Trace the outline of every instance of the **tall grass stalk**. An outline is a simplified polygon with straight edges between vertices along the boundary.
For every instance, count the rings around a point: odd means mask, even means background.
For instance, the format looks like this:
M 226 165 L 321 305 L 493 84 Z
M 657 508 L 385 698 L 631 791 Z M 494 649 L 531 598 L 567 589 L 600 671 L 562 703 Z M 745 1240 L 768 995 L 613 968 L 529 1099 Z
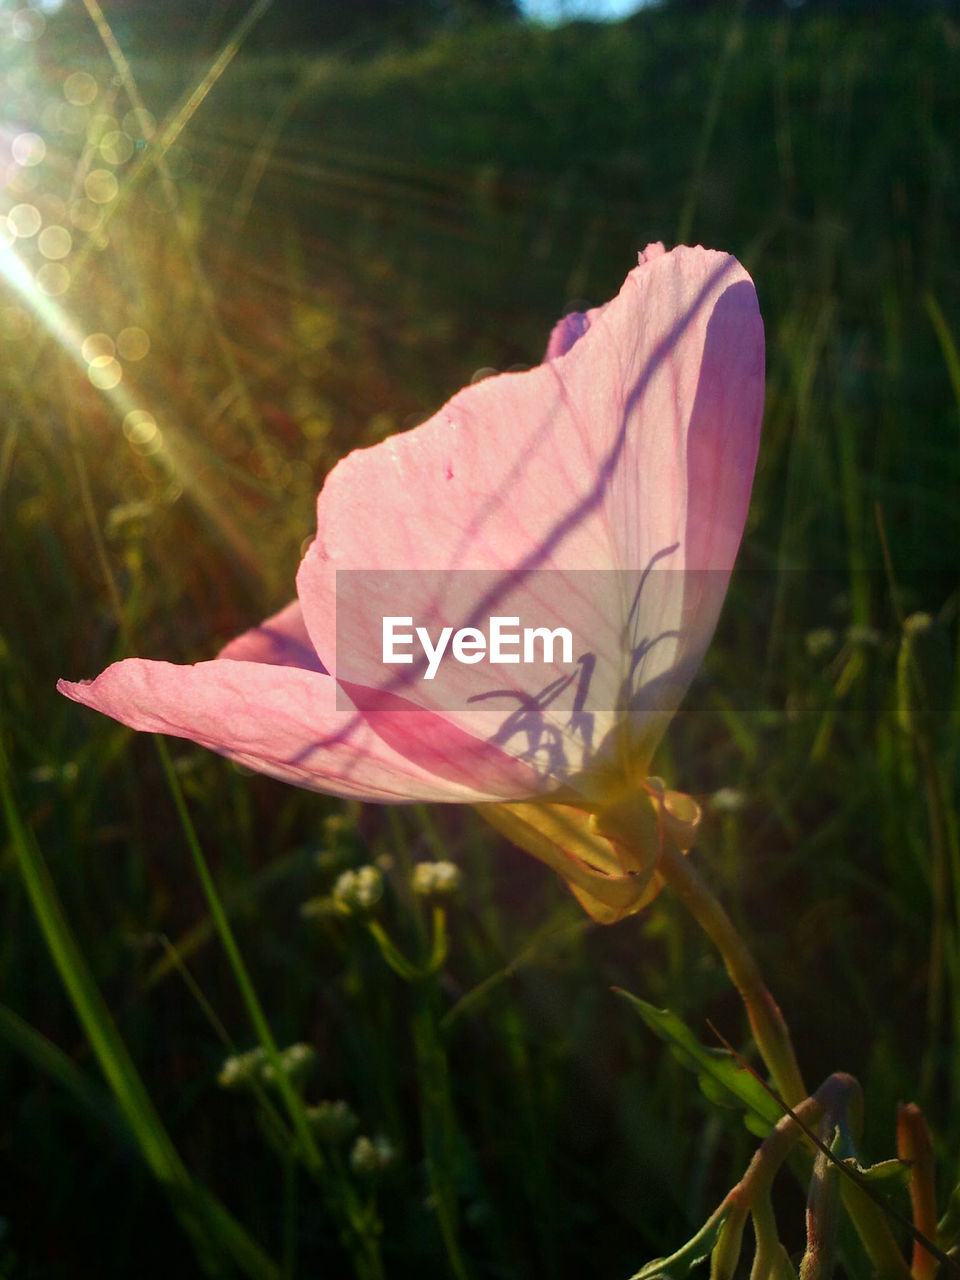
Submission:
M 193 1241 L 197 1257 L 207 1276 L 226 1276 L 228 1258 L 253 1280 L 279 1280 L 279 1270 L 271 1259 L 209 1191 L 193 1179 L 180 1158 L 155 1109 L 69 927 L 44 859 L 30 832 L 22 822 L 13 793 L 6 753 L 0 740 L 0 794 L 11 843 L 22 880 L 52 958 L 105 1077 L 147 1165 L 165 1191 L 179 1220 Z M 36 1038 L 30 1038 L 36 1051 Z

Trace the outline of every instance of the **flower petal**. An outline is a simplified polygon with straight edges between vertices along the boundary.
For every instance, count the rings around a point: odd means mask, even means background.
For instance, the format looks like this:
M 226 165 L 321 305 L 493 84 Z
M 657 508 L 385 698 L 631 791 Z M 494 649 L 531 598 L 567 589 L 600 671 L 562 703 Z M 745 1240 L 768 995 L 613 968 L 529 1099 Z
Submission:
M 471 802 L 524 796 L 537 786 L 528 769 L 503 753 L 424 712 L 384 710 L 370 716 L 336 708 L 336 686 L 330 676 L 292 666 L 270 666 L 258 661 L 215 660 L 189 667 L 132 658 L 112 665 L 93 682 L 58 682 L 60 692 L 135 729 L 185 737 L 253 769 L 295 785 L 347 797 L 384 802 L 425 801 Z
M 337 673 L 337 625 L 349 657 L 351 679 L 376 686 L 384 680 L 379 622 L 390 603 L 371 595 L 366 609 L 337 619 L 337 570 L 495 570 L 509 576 L 513 588 L 534 570 L 560 571 L 569 581 L 542 604 L 542 625 L 559 626 L 577 592 L 576 573 L 625 569 L 646 576 L 639 603 L 628 594 L 610 616 L 596 615 L 590 652 L 603 669 L 594 677 L 599 699 L 610 704 L 610 689 L 630 688 L 616 706 L 598 704 L 590 740 L 571 722 L 571 700 L 544 709 L 542 719 L 563 750 L 540 766 L 559 784 L 606 755 L 624 772 L 643 774 L 657 739 L 698 664 L 715 624 L 742 531 L 753 476 L 763 399 L 763 333 L 752 282 L 734 258 L 701 249 L 652 250 L 629 276 L 617 298 L 583 318 L 568 318 L 547 363 L 526 373 L 501 375 L 465 389 L 422 427 L 346 457 L 330 474 L 318 501 L 318 533 L 297 576 L 308 631 L 324 664 Z M 520 698 L 537 700 L 544 690 L 543 669 L 512 668 L 507 688 Z M 500 736 L 501 746 L 519 757 L 530 753 L 527 735 Z M 461 671 L 463 700 L 486 691 L 468 667 Z M 404 698 L 430 707 L 430 692 L 422 683 L 402 688 Z M 470 717 L 434 705 L 445 716 L 469 728 Z
M 260 624 L 230 641 L 216 656 L 220 659 L 255 662 L 277 666 L 289 666 L 326 673 L 317 655 L 306 629 L 299 600 L 295 600 L 286 607 Z

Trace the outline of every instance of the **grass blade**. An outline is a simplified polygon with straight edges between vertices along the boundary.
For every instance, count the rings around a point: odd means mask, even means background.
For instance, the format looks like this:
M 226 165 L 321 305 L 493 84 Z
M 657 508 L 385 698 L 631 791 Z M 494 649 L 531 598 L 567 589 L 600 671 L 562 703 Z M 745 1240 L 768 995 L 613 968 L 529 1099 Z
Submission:
M 279 1272 L 272 1260 L 210 1192 L 195 1181 L 180 1158 L 157 1113 L 71 931 L 40 849 L 21 819 L 13 793 L 6 754 L 0 744 L 0 794 L 13 854 L 46 944 L 79 1019 L 122 1114 L 150 1170 L 164 1188 L 181 1223 L 193 1241 L 197 1256 L 207 1275 L 229 1275 L 231 1259 L 251 1280 L 278 1280 Z

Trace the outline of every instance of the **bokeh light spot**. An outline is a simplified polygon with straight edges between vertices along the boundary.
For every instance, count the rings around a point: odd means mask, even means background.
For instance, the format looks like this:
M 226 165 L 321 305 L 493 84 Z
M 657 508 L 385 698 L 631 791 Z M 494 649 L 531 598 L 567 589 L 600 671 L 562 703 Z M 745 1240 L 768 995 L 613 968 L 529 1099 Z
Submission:
M 115 343 L 108 333 L 96 332 L 87 335 L 81 345 L 81 355 L 85 362 L 89 363 L 100 357 L 112 358 L 115 354 Z
M 68 102 L 76 106 L 86 106 L 93 102 L 98 92 L 98 85 L 96 79 L 87 72 L 78 71 L 73 73 L 66 78 L 63 85 L 63 93 Z
M 52 297 L 59 296 L 66 292 L 70 285 L 70 275 L 67 269 L 59 262 L 46 262 L 38 271 L 36 275 L 36 285 L 46 295 Z
M 25 42 L 32 42 L 38 40 L 42 35 L 46 26 L 46 21 L 43 14 L 32 8 L 24 8 L 14 12 L 11 16 L 10 25 L 13 37 Z
M 33 204 L 21 203 L 13 207 L 9 212 L 7 219 L 8 228 L 16 238 L 29 238 L 36 234 L 40 228 L 42 221 L 40 213 Z
M 88 198 L 96 204 L 106 204 L 116 198 L 119 188 L 117 180 L 113 173 L 104 169 L 93 169 L 87 175 L 84 182 L 84 189 Z
M 122 359 L 133 362 L 143 359 L 148 353 L 151 345 L 149 336 L 143 329 L 137 326 L 129 326 L 120 331 L 117 337 L 117 351 Z
M 153 451 L 161 446 L 160 433 L 153 415 L 148 410 L 136 409 L 127 413 L 122 424 L 123 433 L 131 445 L 142 451 Z
M 30 167 L 41 164 L 46 154 L 46 143 L 40 135 L 32 132 L 24 132 L 14 137 L 11 147 L 13 157 L 17 164 L 23 167 Z
M 95 113 L 90 120 L 88 128 L 88 142 L 92 145 L 99 145 L 107 134 L 117 130 L 117 119 L 112 115 L 103 111 Z
M 52 260 L 57 260 L 67 257 L 72 247 L 72 236 L 66 228 L 58 225 L 49 225 L 41 231 L 38 240 L 38 246 L 42 255 L 46 258 Z
M 105 133 L 100 143 L 99 149 L 102 157 L 107 163 L 118 166 L 127 162 L 133 153 L 134 147 L 133 141 L 126 132 L 114 129 Z
M 122 369 L 119 361 L 114 357 L 106 354 L 96 356 L 88 365 L 88 378 L 92 385 L 101 390 L 110 390 L 116 387 L 122 379 Z

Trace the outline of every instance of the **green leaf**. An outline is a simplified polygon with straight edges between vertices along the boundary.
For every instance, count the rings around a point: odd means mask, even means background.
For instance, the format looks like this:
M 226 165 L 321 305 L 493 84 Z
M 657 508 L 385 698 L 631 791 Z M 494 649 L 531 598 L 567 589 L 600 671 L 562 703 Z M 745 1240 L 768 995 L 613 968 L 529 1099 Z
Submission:
M 36 1068 L 52 1077 L 72 1098 L 101 1123 L 109 1127 L 124 1141 L 128 1141 L 130 1136 L 117 1109 L 109 1095 L 79 1070 L 71 1058 L 11 1009 L 0 1003 L 0 1037 L 29 1059 Z
M 673 1254 L 668 1257 L 654 1260 L 646 1264 L 631 1280 L 682 1280 L 687 1277 L 693 1268 L 705 1260 L 713 1250 L 731 1208 L 725 1201 L 691 1239 Z
M 702 1092 L 714 1104 L 733 1108 L 742 1107 L 746 1110 L 745 1122 L 749 1130 L 764 1137 L 783 1115 L 783 1111 L 752 1073 L 739 1065 L 733 1055 L 724 1050 L 707 1049 L 700 1043 L 679 1017 L 667 1010 L 661 1010 L 625 991 L 616 989 L 639 1013 L 651 1030 L 667 1043 L 677 1060 L 697 1075 Z
M 911 1164 L 892 1157 L 865 1168 L 850 1158 L 842 1162 L 855 1170 L 859 1180 L 864 1181 L 882 1191 L 891 1191 L 908 1187 L 911 1170 Z

